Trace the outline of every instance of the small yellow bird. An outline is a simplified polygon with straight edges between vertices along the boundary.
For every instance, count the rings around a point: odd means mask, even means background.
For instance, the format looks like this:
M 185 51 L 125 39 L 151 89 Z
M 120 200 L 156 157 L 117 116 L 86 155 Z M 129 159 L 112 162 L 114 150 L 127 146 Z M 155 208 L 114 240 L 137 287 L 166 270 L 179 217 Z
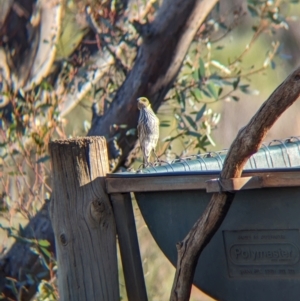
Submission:
M 152 150 L 157 158 L 155 150 L 158 141 L 159 135 L 159 120 L 153 111 L 150 104 L 149 100 L 145 97 L 141 97 L 137 99 L 138 103 L 137 105 L 140 112 L 137 129 L 138 131 L 138 136 L 144 159 L 144 167 L 150 166 L 150 157 Z

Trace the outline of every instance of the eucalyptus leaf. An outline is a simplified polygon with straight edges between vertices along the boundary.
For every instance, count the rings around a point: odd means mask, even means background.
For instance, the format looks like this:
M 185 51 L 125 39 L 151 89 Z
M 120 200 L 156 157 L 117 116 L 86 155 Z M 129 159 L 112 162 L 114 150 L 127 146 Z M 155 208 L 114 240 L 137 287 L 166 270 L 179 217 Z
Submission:
M 194 121 L 189 115 L 185 115 L 185 117 L 189 124 L 196 130 L 197 129 L 197 125 Z
M 137 129 L 133 128 L 126 131 L 126 136 L 132 136 L 136 135 L 136 130 Z
M 276 69 L 276 64 L 272 59 L 271 61 L 271 67 L 272 69 Z
M 197 82 L 200 80 L 198 69 L 197 69 L 193 71 L 192 75 L 194 80 Z
M 223 88 L 219 88 L 218 93 L 218 97 L 222 94 L 223 90 Z
M 43 256 L 40 256 L 39 259 L 40 259 L 40 263 L 46 268 L 44 269 L 50 270 L 50 269 L 47 262 Z
M 195 120 L 195 122 L 198 122 L 202 117 L 206 109 L 206 104 L 204 104 L 197 114 Z
M 258 12 L 256 7 L 253 6 L 248 4 L 248 5 L 247 7 L 252 17 L 257 17 L 259 16 L 259 12 Z
M 254 89 L 250 89 L 249 86 L 250 85 L 244 85 L 239 87 L 241 91 L 245 94 L 250 95 L 259 95 L 259 91 Z
M 49 160 L 50 158 L 50 156 L 48 155 L 46 155 L 42 157 L 37 160 L 36 163 L 43 163 Z
M 166 121 L 161 121 L 160 123 L 160 127 L 170 127 L 170 121 L 168 120 L 164 120 Z
M 28 274 L 25 274 L 27 282 L 27 284 L 31 285 L 35 284 L 35 280 L 33 279 L 32 275 Z
M 201 138 L 203 136 L 199 133 L 194 131 L 188 131 L 187 134 L 188 135 L 198 138 Z
M 201 57 L 199 60 L 199 67 L 200 75 L 203 79 L 205 76 L 205 65 L 203 60 L 202 59 Z
M 38 240 L 38 244 L 42 247 L 49 247 L 50 246 L 50 242 L 46 240 L 42 239 L 40 240 Z
M 194 90 L 193 88 L 190 92 L 194 97 L 197 101 L 199 101 L 203 99 L 200 89 L 196 88 Z
M 183 113 L 186 109 L 185 95 L 181 92 L 180 95 L 180 102 L 181 110 Z
M 211 94 L 216 101 L 218 98 L 218 92 L 216 90 L 215 85 L 214 85 L 211 83 L 210 82 L 207 86 L 208 89 Z
M 45 254 L 47 258 L 51 258 L 51 254 L 46 248 L 42 247 L 40 248 L 41 250 L 44 254 L 44 256 Z
M 204 95 L 209 98 L 213 97 L 211 95 L 206 89 L 202 88 L 201 90 Z
M 19 90 L 19 94 L 24 100 L 25 98 L 25 93 L 23 89 L 21 87 Z
M 238 77 L 232 84 L 234 90 L 236 90 L 238 86 L 240 81 L 240 77 Z

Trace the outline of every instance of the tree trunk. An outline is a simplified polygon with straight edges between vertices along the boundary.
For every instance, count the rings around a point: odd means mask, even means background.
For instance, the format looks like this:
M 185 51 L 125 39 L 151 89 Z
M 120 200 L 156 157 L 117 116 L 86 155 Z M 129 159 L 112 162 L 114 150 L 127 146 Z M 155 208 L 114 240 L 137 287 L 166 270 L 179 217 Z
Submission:
M 58 266 L 58 282 L 60 301 L 100 300 L 107 301 L 119 301 L 118 272 L 116 246 L 116 232 L 113 211 L 108 196 L 105 192 L 105 177 L 108 170 L 108 162 L 106 140 L 102 137 L 91 137 L 51 142 L 49 147 L 53 169 L 53 191 L 51 205 L 51 218 L 55 236 Z
M 178 72 L 190 44 L 195 34 L 218 0 L 165 0 L 158 12 L 155 21 L 147 26 L 138 26 L 141 30 L 144 41 L 140 49 L 133 68 L 118 92 L 108 111 L 102 116 L 97 116 L 93 122 L 89 135 L 102 135 L 110 138 L 114 134 L 111 129 L 111 124 L 127 124 L 129 128 L 136 128 L 138 116 L 138 112 L 136 106 L 136 98 L 142 95 L 150 97 L 155 109 L 157 110 Z M 38 266 L 38 257 L 22 242 L 16 242 L 13 246 L 0 261 L 0 290 L 9 293 L 10 289 L 5 287 L 8 283 L 7 277 L 11 277 L 21 282 L 18 271 L 23 270 L 25 266 L 21 263 L 14 266 L 14 258 L 22 258 L 23 252 L 27 251 L 28 257 L 27 262 L 35 262 Z M 126 131 L 122 131 L 118 144 L 122 150 L 122 154 L 116 161 L 115 169 L 124 163 L 128 155 L 136 141 L 136 137 L 130 136 L 126 136 Z M 39 214 L 30 221 L 26 228 L 33 235 L 38 239 L 42 238 L 52 242 L 54 239 L 51 226 L 41 235 L 39 228 L 34 226 L 39 224 Z M 29 300 L 34 293 L 37 284 L 26 283 L 30 293 L 22 300 Z M 33 273 L 32 264 L 28 266 L 27 273 Z M 16 250 L 23 250 L 21 253 Z
M 103 116 L 99 116 L 93 120 L 93 124 L 88 134 L 89 136 L 100 135 L 111 137 L 118 133 L 112 130 L 112 124 L 126 124 L 127 128 L 119 133 L 121 135 L 117 145 L 122 149 L 122 153 L 117 160 L 115 168 L 123 164 L 136 141 L 136 136 L 130 136 L 126 135 L 127 129 L 136 128 L 139 114 L 136 103 L 137 98 L 141 96 L 145 96 L 149 98 L 152 103 L 154 109 L 157 110 L 177 75 L 190 45 L 200 26 L 218 1 L 216 0 L 165 0 L 157 13 L 155 20 L 151 23 L 146 25 L 136 24 L 137 31 L 140 31 L 144 41 L 140 48 L 134 65 L 131 71 L 117 93 L 109 108 Z

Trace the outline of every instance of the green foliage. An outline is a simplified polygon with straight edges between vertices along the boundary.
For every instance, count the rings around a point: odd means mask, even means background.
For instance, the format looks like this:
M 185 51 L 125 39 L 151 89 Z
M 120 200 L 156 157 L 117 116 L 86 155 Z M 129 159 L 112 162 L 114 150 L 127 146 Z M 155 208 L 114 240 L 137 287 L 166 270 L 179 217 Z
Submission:
M 211 145 L 215 145 L 211 135 L 221 117 L 219 113 L 212 110 L 212 104 L 223 101 L 239 101 L 242 94 L 259 95 L 259 90 L 251 88 L 251 76 L 262 76 L 267 69 L 276 67 L 275 59 L 280 55 L 280 44 L 277 40 L 276 32 L 282 28 L 288 30 L 288 24 L 284 16 L 281 12 L 281 7 L 287 1 L 248 1 L 248 11 L 252 17 L 251 24 L 248 24 L 248 30 L 245 36 L 249 37 L 244 49 L 240 46 L 236 48 L 234 52 L 227 50 L 229 42 L 228 33 L 237 37 L 245 12 L 237 10 L 234 16 L 233 24 L 226 24 L 220 21 L 225 19 L 218 15 L 218 19 L 207 20 L 206 29 L 199 32 L 189 50 L 180 73 L 168 95 L 168 99 L 176 125 L 169 120 L 162 123 L 161 127 L 170 127 L 171 134 L 163 138 L 162 154 L 168 150 L 168 154 L 173 153 L 171 159 L 196 153 L 202 150 L 206 151 Z M 249 69 L 249 58 L 255 47 L 267 35 L 269 43 L 263 47 L 269 50 L 263 55 L 254 64 L 252 61 Z M 180 139 L 180 148 L 177 146 Z
M 0 164 L 2 174 L 0 184 L 2 193 L 1 197 L 0 218 L 0 235 L 8 238 L 3 239 L 2 252 L 7 250 L 7 243 L 11 244 L 12 240 L 29 245 L 31 251 L 37 255 L 44 270 L 36 275 L 26 273 L 26 279 L 21 282 L 11 278 L 7 280 L 6 286 L 10 289 L 18 301 L 21 291 L 28 285 L 39 284 L 42 279 L 50 279 L 39 286 L 39 292 L 40 300 L 46 300 L 47 295 L 52 300 L 57 300 L 57 291 L 55 283 L 56 275 L 56 262 L 49 250 L 50 242 L 43 240 L 29 239 L 24 237 L 24 231 L 22 224 L 27 223 L 30 218 L 34 216 L 45 200 L 49 198 L 51 191 L 48 178 L 50 169 L 47 149 L 50 139 L 61 134 L 62 123 L 59 115 L 57 98 L 48 82 L 43 82 L 28 93 L 20 90 L 16 93 L 6 94 L 11 100 L 12 109 L 9 117 L 2 112 L 0 135 L 1 139 L 0 158 Z M 52 292 L 45 293 L 44 287 L 52 288 Z
M 56 261 L 52 253 L 47 249 L 50 247 L 50 243 L 46 240 L 42 240 L 30 239 L 24 237 L 23 234 L 24 231 L 21 225 L 18 230 L 14 227 L 6 227 L 0 224 L 0 229 L 6 231 L 8 237 L 13 237 L 17 241 L 26 244 L 30 245 L 30 251 L 37 255 L 40 263 L 43 268 L 43 270 L 37 274 L 33 274 L 27 273 L 26 278 L 21 282 L 13 278 L 9 278 L 6 285 L 11 291 L 14 295 L 17 301 L 18 299 L 19 301 L 20 293 L 24 288 L 26 291 L 26 286 L 31 285 L 38 284 L 38 292 L 35 300 L 58 300 L 58 294 L 57 290 L 56 281 L 57 268 Z M 51 278 L 47 281 L 43 280 L 45 278 Z M 0 299 L 5 296 L 0 294 Z

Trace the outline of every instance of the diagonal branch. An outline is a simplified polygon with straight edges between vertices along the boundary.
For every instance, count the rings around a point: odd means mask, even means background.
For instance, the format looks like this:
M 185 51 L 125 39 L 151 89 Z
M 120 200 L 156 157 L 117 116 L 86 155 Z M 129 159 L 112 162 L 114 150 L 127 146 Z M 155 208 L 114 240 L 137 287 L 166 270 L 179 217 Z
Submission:
M 111 106 L 105 115 L 96 117 L 88 135 L 101 135 L 109 138 L 115 135 L 111 126 L 115 124 L 127 124 L 129 128 L 135 128 L 137 124 L 138 114 L 136 106 L 136 97 L 143 95 L 151 98 L 156 110 L 159 106 L 164 96 L 170 87 L 178 72 L 190 44 L 198 29 L 218 0 L 164 0 L 153 23 L 145 26 L 143 41 L 132 70 L 119 90 Z M 0 292 L 11 296 L 11 291 L 8 286 L 8 278 L 23 282 L 28 292 L 22 300 L 29 300 L 37 288 L 37 283 L 29 283 L 20 272 L 26 269 L 27 273 L 35 274 L 37 270 L 36 266 L 41 267 L 39 260 L 35 254 L 30 251 L 30 246 L 18 242 L 0 259 Z M 38 213 L 24 229 L 30 234 L 24 236 L 47 240 L 52 242 L 54 238 L 50 221 L 47 214 L 44 222 Z M 125 131 L 120 133 L 121 137 L 118 142 L 123 151 L 119 161 L 119 165 L 124 162 L 135 142 L 137 137 L 127 137 Z M 47 222 L 47 227 L 42 226 Z M 13 260 L 19 257 L 19 261 Z
M 241 176 L 244 166 L 250 156 L 257 152 L 268 131 L 284 111 L 296 101 L 300 94 L 300 66 L 286 78 L 287 79 L 276 89 L 244 128 L 240 130 L 236 138 L 232 144 L 226 157 L 220 179 L 237 178 Z M 218 229 L 226 215 L 234 198 L 234 193 L 224 192 L 214 193 L 207 207 L 202 215 L 195 224 L 183 241 L 177 245 L 178 252 L 177 267 L 171 295 L 170 300 L 175 301 L 185 301 L 189 300 L 190 292 L 194 274 L 198 259 L 202 251 Z

